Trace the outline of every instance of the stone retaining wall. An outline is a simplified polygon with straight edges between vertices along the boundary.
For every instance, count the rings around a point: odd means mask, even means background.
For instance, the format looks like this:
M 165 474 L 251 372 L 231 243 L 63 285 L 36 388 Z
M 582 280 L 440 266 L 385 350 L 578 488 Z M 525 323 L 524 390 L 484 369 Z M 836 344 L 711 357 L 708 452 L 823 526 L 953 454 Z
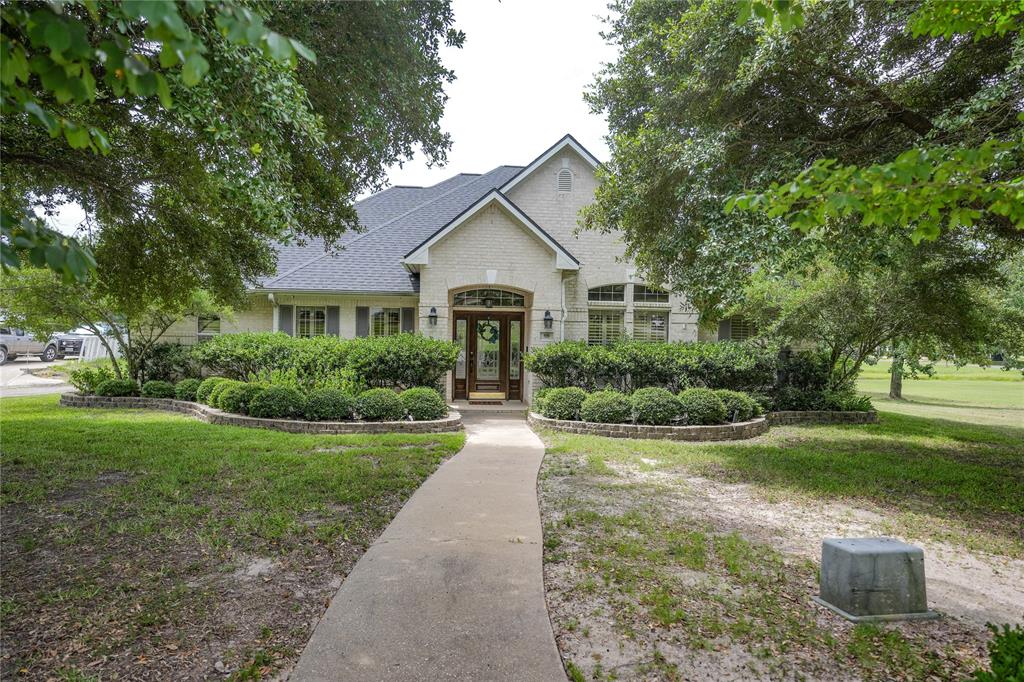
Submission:
M 878 419 L 876 411 L 865 412 L 861 411 L 778 411 L 767 414 L 768 424 L 775 426 L 803 424 L 856 424 L 877 423 Z
M 106 397 L 86 395 L 75 393 L 66 393 L 61 396 L 60 404 L 70 407 L 154 409 L 187 414 L 207 423 L 269 429 L 294 433 L 331 434 L 423 433 L 457 432 L 462 429 L 461 415 L 457 412 L 450 412 L 448 416 L 439 420 L 421 421 L 367 422 L 356 421 L 342 422 L 314 422 L 284 419 L 264 419 L 224 412 L 199 403 L 170 399 L 139 397 Z
M 659 426 L 628 424 L 605 424 L 579 421 L 550 419 L 531 412 L 528 418 L 530 426 L 543 427 L 566 432 L 621 438 L 654 439 L 664 439 L 682 441 L 717 441 L 749 439 L 767 432 L 769 424 L 763 416 L 750 421 L 719 425 L 697 426 Z

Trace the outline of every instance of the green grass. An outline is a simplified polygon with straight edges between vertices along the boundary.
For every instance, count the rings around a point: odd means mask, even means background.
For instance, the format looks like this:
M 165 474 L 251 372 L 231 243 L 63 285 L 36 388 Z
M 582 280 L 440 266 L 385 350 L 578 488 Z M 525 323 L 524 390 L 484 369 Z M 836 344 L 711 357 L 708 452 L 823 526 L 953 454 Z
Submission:
M 877 409 L 906 415 L 996 426 L 1024 426 L 1024 378 L 1019 371 L 1004 371 L 995 367 L 984 368 L 974 365 L 957 368 L 947 363 L 938 363 L 935 376 L 904 380 L 902 400 L 888 400 L 890 361 L 882 361 L 876 365 L 866 367 L 857 383 L 858 390 L 871 397 Z
M 930 536 L 960 540 L 978 548 L 993 549 L 1024 557 L 1024 541 L 1019 532 L 1024 519 L 1024 428 L 992 427 L 882 413 L 878 425 L 780 427 L 753 442 L 695 444 L 606 438 L 562 433 L 548 433 L 552 453 L 574 453 L 583 457 L 590 472 L 602 470 L 601 462 L 620 461 L 642 468 L 685 468 L 697 474 L 730 482 L 753 483 L 768 494 L 870 503 L 902 514 L 901 524 Z
M 323 612 L 319 596 L 297 601 L 291 615 L 279 597 L 265 594 L 274 581 L 232 583 L 230 576 L 254 557 L 268 557 L 292 581 L 286 589 L 318 595 L 327 590 L 331 577 L 345 571 L 391 519 L 403 502 L 439 464 L 463 445 L 463 434 L 313 436 L 206 424 L 184 416 L 148 411 L 59 408 L 56 395 L 2 400 L 0 408 L 2 434 L 0 504 L 4 519 L 4 650 L 14 655 L 2 663 L 4 674 L 29 661 L 29 650 L 20 638 L 45 617 L 49 634 L 53 651 L 79 651 L 69 662 L 41 661 L 30 668 L 34 675 L 57 674 L 54 666 L 93 661 L 98 652 L 110 653 L 115 661 L 132 652 L 152 658 L 169 655 L 161 640 L 169 628 L 187 641 L 191 631 L 235 632 L 217 641 L 235 640 L 240 650 L 222 653 L 225 662 L 252 660 L 244 645 L 271 624 L 278 646 L 304 645 L 309 620 Z

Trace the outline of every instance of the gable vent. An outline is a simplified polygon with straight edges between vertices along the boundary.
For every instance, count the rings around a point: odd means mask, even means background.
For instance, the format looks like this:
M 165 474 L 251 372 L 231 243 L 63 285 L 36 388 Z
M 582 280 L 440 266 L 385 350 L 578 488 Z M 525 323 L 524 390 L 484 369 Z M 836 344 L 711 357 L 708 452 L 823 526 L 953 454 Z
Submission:
M 571 170 L 564 168 L 558 172 L 557 179 L 557 191 L 565 193 L 573 191 L 573 175 Z

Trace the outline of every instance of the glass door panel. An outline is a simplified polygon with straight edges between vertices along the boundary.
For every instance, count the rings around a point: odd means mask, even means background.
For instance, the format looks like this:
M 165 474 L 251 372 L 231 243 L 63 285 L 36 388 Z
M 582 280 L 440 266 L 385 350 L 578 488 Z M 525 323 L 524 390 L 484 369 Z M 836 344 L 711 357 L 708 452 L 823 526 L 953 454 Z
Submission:
M 511 320 L 509 324 L 509 376 L 510 380 L 516 380 L 520 379 L 521 350 L 521 321 L 517 320 Z
M 501 360 L 501 324 L 499 319 L 477 319 L 476 324 L 476 336 L 475 379 L 479 382 L 496 382 L 500 380 Z
M 466 379 L 467 363 L 466 364 L 467 355 L 467 319 L 456 319 L 456 344 L 458 345 L 459 351 L 455 369 L 455 377 L 458 379 Z

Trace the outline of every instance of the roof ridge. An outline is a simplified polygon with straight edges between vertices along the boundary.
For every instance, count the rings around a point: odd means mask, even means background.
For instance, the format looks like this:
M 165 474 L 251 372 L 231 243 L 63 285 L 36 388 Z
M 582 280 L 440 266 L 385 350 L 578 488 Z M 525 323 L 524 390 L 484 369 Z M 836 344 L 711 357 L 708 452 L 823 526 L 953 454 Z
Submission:
M 349 246 L 401 219 L 447 196 L 458 189 L 475 181 L 483 176 L 477 176 L 476 179 L 470 180 L 465 183 L 461 183 L 437 196 L 427 201 L 417 205 L 405 212 L 363 233 L 345 244 L 344 248 Z M 284 273 L 279 274 L 264 284 L 263 288 L 300 270 L 329 256 L 333 253 L 325 250 L 325 252 L 299 265 Z

